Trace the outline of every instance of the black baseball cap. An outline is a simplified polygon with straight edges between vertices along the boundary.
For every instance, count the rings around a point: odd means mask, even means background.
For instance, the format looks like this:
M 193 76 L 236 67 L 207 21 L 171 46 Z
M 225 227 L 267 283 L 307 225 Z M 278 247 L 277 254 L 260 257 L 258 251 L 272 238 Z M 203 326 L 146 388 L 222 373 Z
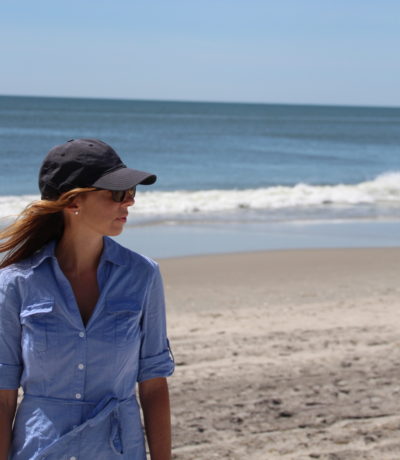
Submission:
M 45 157 L 39 172 L 39 187 L 42 199 L 55 200 L 62 194 L 75 188 L 95 187 L 100 189 L 113 190 L 126 190 L 139 184 L 150 185 L 156 181 L 156 175 L 150 173 L 129 168 L 125 165 L 112 147 L 98 139 L 72 139 L 65 143 L 53 147 Z

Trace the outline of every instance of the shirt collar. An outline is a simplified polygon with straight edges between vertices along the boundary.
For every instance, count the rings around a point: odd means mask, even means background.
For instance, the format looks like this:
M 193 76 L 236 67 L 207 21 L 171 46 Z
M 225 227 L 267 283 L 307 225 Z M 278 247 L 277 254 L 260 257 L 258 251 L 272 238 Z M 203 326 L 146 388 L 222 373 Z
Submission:
M 100 263 L 103 261 L 108 261 L 116 265 L 122 266 L 126 265 L 126 255 L 122 247 L 116 242 L 110 238 L 104 236 L 103 241 L 103 249 L 100 261 Z M 55 258 L 55 253 L 56 240 L 53 240 L 46 244 L 40 249 L 34 253 L 32 262 L 31 267 L 36 268 L 43 263 L 46 259 L 51 258 Z
M 105 260 L 117 265 L 123 266 L 127 264 L 127 260 L 126 251 L 123 247 L 112 239 L 108 237 L 103 237 L 103 250 L 101 260 Z
M 54 253 L 56 241 L 52 240 L 34 253 L 32 257 L 32 263 L 30 267 L 35 268 L 42 264 L 43 261 L 49 258 L 51 258 L 55 257 Z

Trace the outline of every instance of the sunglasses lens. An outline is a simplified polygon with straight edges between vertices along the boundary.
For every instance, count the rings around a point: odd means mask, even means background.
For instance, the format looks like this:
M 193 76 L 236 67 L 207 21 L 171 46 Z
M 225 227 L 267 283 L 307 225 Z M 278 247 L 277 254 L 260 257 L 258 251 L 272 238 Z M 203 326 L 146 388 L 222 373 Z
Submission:
M 131 188 L 133 189 L 118 191 L 112 191 L 112 198 L 115 202 L 119 202 L 119 203 L 123 202 L 126 197 L 126 194 L 133 198 L 135 195 L 135 188 Z
M 116 202 L 122 202 L 124 199 L 125 195 L 125 191 L 112 191 L 112 199 Z

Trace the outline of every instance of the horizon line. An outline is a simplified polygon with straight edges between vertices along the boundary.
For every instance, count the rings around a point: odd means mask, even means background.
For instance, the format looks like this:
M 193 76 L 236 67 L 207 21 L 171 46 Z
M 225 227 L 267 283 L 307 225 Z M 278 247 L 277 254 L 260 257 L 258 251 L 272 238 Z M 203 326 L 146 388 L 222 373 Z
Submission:
M 19 94 L 0 94 L 0 97 L 40 98 L 55 99 L 71 99 L 94 100 L 116 101 L 159 102 L 184 103 L 215 104 L 233 104 L 254 105 L 295 106 L 335 107 L 354 108 L 376 108 L 399 109 L 400 105 L 379 105 L 363 104 L 359 105 L 348 103 L 350 104 L 338 103 L 323 103 L 295 102 L 265 102 L 243 101 L 228 101 L 206 100 L 167 99 L 156 99 L 134 98 L 110 97 L 78 96 L 66 96 Z

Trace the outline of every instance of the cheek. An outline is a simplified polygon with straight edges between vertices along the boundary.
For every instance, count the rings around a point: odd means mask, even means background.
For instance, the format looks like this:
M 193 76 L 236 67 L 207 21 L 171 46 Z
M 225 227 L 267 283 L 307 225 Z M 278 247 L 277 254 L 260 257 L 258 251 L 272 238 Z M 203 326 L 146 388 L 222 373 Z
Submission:
M 83 213 L 85 224 L 91 227 L 102 228 L 107 228 L 112 223 L 115 218 L 115 212 L 111 212 L 103 208 L 95 207 L 90 209 L 86 209 L 86 213 Z
M 108 195 L 96 192 L 96 194 L 89 195 L 82 205 L 82 223 L 95 231 L 103 234 L 107 234 L 110 232 L 118 232 L 118 221 L 114 220 L 119 216 L 119 204 L 112 201 Z

